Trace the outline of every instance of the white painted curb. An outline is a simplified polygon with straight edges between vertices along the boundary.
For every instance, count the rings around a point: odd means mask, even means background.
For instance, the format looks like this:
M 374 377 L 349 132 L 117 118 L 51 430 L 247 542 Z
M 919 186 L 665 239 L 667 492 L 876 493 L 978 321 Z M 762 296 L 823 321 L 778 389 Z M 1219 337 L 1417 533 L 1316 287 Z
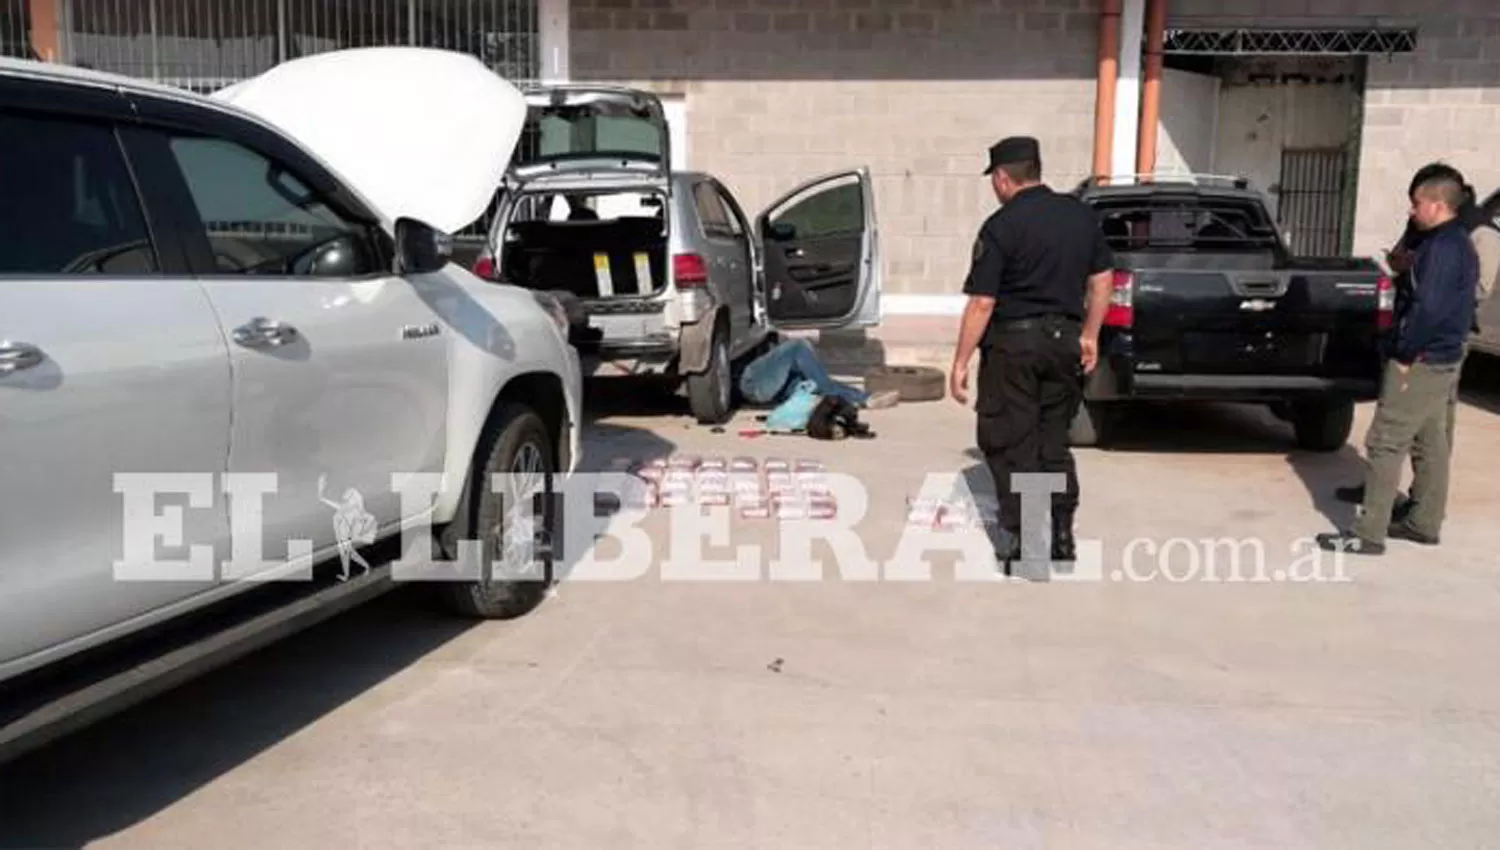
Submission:
M 889 316 L 958 316 L 962 314 L 967 299 L 961 294 L 882 294 L 881 299 L 882 314 Z

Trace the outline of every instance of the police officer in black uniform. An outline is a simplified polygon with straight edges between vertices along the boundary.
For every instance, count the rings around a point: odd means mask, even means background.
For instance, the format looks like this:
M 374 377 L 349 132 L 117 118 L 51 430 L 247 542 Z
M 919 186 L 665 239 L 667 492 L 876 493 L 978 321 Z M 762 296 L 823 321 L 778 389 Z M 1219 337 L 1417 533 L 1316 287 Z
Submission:
M 1069 442 L 1069 427 L 1082 401 L 1084 376 L 1093 370 L 1098 358 L 1098 334 L 1110 301 L 1113 257 L 1095 212 L 1075 197 L 1057 193 L 1042 183 L 1040 144 L 1032 137 L 1007 137 L 990 148 L 986 174 L 1002 206 L 980 228 L 964 290 L 968 296 L 950 379 L 950 392 L 961 403 L 967 403 L 968 366 L 977 347 L 981 354 L 976 403 L 978 448 L 982 451 L 1000 497 L 999 525 L 1006 533 L 997 555 L 1007 566 L 1022 555 L 1020 497 L 1011 485 L 1011 473 L 1045 472 L 1066 474 L 1067 491 L 1053 494 L 1051 557 L 1061 562 L 1076 559 L 1072 520 L 1080 498 L 1076 470 Z

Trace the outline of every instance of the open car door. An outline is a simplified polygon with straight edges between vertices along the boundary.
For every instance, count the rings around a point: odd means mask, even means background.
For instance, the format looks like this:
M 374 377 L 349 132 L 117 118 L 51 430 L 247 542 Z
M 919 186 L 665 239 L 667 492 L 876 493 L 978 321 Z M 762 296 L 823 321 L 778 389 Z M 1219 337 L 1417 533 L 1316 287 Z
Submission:
M 862 168 L 828 175 L 802 185 L 771 205 L 756 221 L 761 243 L 763 297 L 768 324 L 777 330 L 820 329 L 873 326 L 880 323 L 881 266 L 871 180 L 867 169 Z

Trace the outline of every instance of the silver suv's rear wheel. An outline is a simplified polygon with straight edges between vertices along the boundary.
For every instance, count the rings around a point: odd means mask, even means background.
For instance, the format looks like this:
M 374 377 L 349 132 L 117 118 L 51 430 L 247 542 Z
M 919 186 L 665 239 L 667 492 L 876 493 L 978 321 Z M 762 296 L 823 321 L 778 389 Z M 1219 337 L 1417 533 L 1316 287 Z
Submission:
M 728 419 L 732 409 L 732 396 L 733 384 L 727 335 L 722 326 L 715 332 L 710 351 L 710 363 L 702 375 L 690 375 L 687 380 L 689 401 L 692 413 L 701 424 L 717 425 Z

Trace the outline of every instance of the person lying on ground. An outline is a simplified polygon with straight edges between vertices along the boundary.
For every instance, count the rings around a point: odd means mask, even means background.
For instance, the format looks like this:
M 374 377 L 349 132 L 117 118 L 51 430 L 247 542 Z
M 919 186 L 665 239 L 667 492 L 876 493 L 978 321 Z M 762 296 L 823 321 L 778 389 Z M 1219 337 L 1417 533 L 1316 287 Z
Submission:
M 811 381 L 819 394 L 836 396 L 865 409 L 882 409 L 895 406 L 900 396 L 894 390 L 871 394 L 832 378 L 807 340 L 798 338 L 784 341 L 749 363 L 742 372 L 739 382 L 740 391 L 747 401 L 757 406 L 773 406 L 785 400 L 801 381 Z

